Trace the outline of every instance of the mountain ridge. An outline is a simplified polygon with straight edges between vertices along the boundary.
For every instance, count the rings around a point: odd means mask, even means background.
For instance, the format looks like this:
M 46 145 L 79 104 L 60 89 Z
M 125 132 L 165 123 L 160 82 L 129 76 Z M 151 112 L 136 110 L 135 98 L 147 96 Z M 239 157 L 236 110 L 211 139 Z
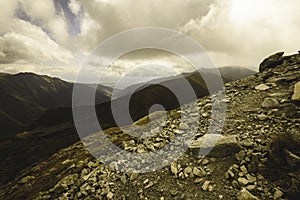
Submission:
M 167 87 L 178 88 L 179 92 L 185 85 L 187 80 L 194 90 L 197 97 L 202 97 L 208 94 L 208 90 L 205 82 L 200 73 L 196 71 L 197 72 L 185 73 L 181 75 L 152 80 L 148 82 L 134 85 L 120 91 L 116 94 L 116 98 L 111 101 L 116 105 L 121 104 L 129 100 L 132 111 L 131 116 L 134 122 L 135 121 L 148 114 L 150 107 L 158 101 L 164 105 L 166 110 L 174 109 L 179 106 L 179 102 L 172 100 L 175 94 L 167 88 L 163 87 L 166 85 Z M 256 73 L 255 71 L 243 68 L 229 67 L 223 67 L 225 68 L 220 68 L 221 76 L 225 83 L 247 77 Z M 116 125 L 113 118 L 110 108 L 112 103 L 107 102 L 100 105 L 96 105 L 97 115 L 99 116 L 104 113 L 110 117 L 108 119 L 99 119 L 103 129 L 112 127 Z M 62 119 L 61 123 L 72 120 L 71 109 L 64 108 L 60 114 L 55 114 L 56 110 L 50 110 L 42 116 L 36 121 L 35 126 L 47 126 L 48 118 L 53 118 L 52 116 L 58 115 L 63 116 L 69 116 L 69 119 Z M 217 74 L 212 74 L 209 69 L 205 70 L 206 78 L 213 80 L 219 78 Z M 121 125 L 128 125 L 130 122 L 123 121 Z M 187 103 L 192 100 L 186 100 L 182 103 Z M 234 74 L 235 69 L 239 73 Z M 184 91 L 185 87 L 181 90 Z M 143 97 L 147 96 L 147 98 Z
M 53 109 L 60 107 L 71 106 L 72 102 L 73 83 L 66 82 L 58 78 L 54 78 L 44 75 L 39 75 L 31 73 L 7 74 L 1 73 L 0 78 L 0 127 L 2 131 L 1 138 L 13 136 L 17 132 L 27 129 L 34 121 L 42 115 L 46 110 Z M 110 88 L 103 86 L 99 86 L 96 95 L 96 102 L 99 103 L 110 100 L 111 92 Z M 81 85 L 83 94 L 85 90 L 91 90 L 92 88 L 87 85 Z

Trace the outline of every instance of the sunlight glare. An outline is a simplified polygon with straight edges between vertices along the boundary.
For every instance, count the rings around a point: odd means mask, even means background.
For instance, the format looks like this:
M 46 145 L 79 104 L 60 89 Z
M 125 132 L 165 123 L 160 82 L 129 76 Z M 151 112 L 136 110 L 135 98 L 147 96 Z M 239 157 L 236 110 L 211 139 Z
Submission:
M 235 21 L 236 22 L 248 22 L 253 20 L 258 19 L 264 16 L 271 11 L 269 7 L 269 5 L 268 0 L 232 0 L 231 3 L 230 9 L 230 13 L 231 19 Z

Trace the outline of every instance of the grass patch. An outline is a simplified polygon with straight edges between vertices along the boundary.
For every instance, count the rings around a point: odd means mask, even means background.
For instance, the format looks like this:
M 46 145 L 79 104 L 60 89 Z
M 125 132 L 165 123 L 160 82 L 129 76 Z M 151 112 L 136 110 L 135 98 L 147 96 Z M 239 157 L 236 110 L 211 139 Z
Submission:
M 261 170 L 262 173 L 270 182 L 283 189 L 285 194 L 288 199 L 297 199 L 300 195 L 300 141 L 298 136 L 288 133 L 286 134 L 281 134 L 275 137 L 271 142 L 269 147 L 270 149 L 268 159 L 264 166 Z

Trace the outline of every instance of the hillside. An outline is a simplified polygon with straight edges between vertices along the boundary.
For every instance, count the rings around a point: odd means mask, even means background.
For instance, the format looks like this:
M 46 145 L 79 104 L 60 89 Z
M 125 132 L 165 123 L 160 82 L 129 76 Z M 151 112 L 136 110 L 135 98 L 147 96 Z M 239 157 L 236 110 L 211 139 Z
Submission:
M 163 83 L 169 81 L 180 79 L 185 76 L 190 83 L 193 76 L 194 81 L 202 84 L 203 80 L 200 74 L 196 72 L 192 72 L 190 73 L 185 73 L 180 75 L 167 77 L 163 78 L 155 79 L 145 83 L 136 84 L 128 87 L 122 90 L 120 90 L 116 92 L 114 92 L 116 97 L 120 97 L 125 96 L 129 94 L 131 94 L 137 91 L 137 90 L 141 90 L 151 85 L 154 85 L 158 83 Z M 237 80 L 248 77 L 256 73 L 256 71 L 247 68 L 241 67 L 232 67 L 228 66 L 226 67 L 222 67 L 218 68 L 221 76 L 224 82 L 229 82 Z M 210 71 L 209 69 L 205 70 L 206 69 L 202 69 L 204 72 L 209 73 Z
M 61 107 L 48 110 L 32 123 L 31 127 L 26 131 L 17 134 L 15 138 L 8 140 L 0 141 L 0 155 L 4 155 L 0 165 L 1 169 L 0 176 L 0 185 L 5 183 L 15 177 L 15 175 L 25 168 L 43 160 L 48 158 L 51 154 L 55 153 L 62 148 L 66 147 L 80 140 L 74 126 L 73 121 L 72 109 L 69 107 Z M 123 108 L 123 103 L 130 98 L 130 113 L 134 121 L 139 119 L 144 116 L 148 115 L 150 107 L 154 104 L 161 104 L 168 110 L 180 107 L 175 95 L 162 85 L 179 89 L 184 91 L 185 78 L 178 77 L 170 77 L 153 81 L 161 84 L 153 84 L 151 82 L 145 86 L 140 86 L 132 96 L 125 95 L 110 102 L 105 102 L 96 106 L 97 114 L 103 129 L 110 128 L 116 126 L 111 109 L 111 103 Z M 201 76 L 197 73 L 182 74 L 190 83 L 198 97 L 202 97 L 208 94 L 206 86 Z M 119 120 L 122 125 L 127 125 L 132 123 L 123 119 L 123 115 L 119 115 Z M 238 72 L 247 71 L 247 73 L 240 73 L 240 75 L 235 75 L 235 78 L 243 77 L 249 74 L 249 71 L 242 69 Z M 75 109 L 86 109 L 86 106 L 79 106 Z M 216 78 L 214 74 L 208 73 L 212 79 Z M 93 124 L 86 123 L 86 127 L 93 127 Z M 192 99 L 186 98 L 185 103 L 192 101 Z M 250 71 L 252 75 L 255 72 Z M 126 92 L 130 91 L 126 88 Z M 230 71 L 235 70 L 230 68 Z M 230 80 L 228 77 L 226 80 Z M 84 93 L 84 87 L 82 85 Z
M 300 55 L 283 56 L 283 53 L 271 56 L 262 62 L 259 73 L 247 78 L 226 84 L 226 98 L 217 103 L 227 103 L 226 121 L 222 131 L 222 136 L 208 156 L 200 157 L 195 155 L 195 151 L 202 147 L 201 142 L 211 121 L 210 117 L 211 97 L 206 96 L 186 105 L 187 109 L 184 113 L 179 109 L 169 111 L 166 119 L 158 116 L 151 121 L 147 117 L 138 121 L 139 127 L 129 126 L 123 128 L 123 132 L 127 131 L 134 135 L 153 135 L 149 138 L 140 138 L 130 137 L 117 128 L 108 129 L 104 132 L 109 139 L 124 150 L 140 154 L 144 152 L 155 151 L 163 147 L 171 141 L 175 141 L 175 145 L 170 147 L 187 146 L 189 150 L 167 166 L 155 171 L 141 174 L 117 171 L 115 167 L 126 165 L 131 166 L 134 162 L 125 163 L 121 160 L 115 160 L 114 156 L 109 158 L 110 167 L 94 159 L 80 141 L 53 155 L 47 160 L 31 168 L 24 171 L 14 180 L 0 188 L 0 199 L 162 199 L 236 199 L 240 200 L 251 199 L 298 199 L 300 194 L 300 101 Z M 110 148 L 107 144 L 97 141 L 98 133 L 84 139 L 96 150 L 100 148 Z M 179 135 L 185 135 L 196 129 L 193 141 L 176 141 Z M 147 159 L 134 161 L 142 168 L 154 164 Z M 163 156 L 177 158 L 176 151 L 171 149 Z M 190 121 L 182 125 L 179 121 L 183 114 L 187 115 Z M 196 113 L 200 113 L 199 126 L 194 126 L 193 121 Z M 194 104 L 199 105 L 199 110 L 194 110 Z
M 44 76 L 31 73 L 27 73 L 13 74 L 15 75 L 0 73 L 0 127 L 1 131 L 0 138 L 13 136 L 17 133 L 28 128 L 28 127 L 48 109 L 55 109 L 61 107 L 70 107 L 72 104 L 72 98 L 73 84 L 68 82 L 63 81 L 57 78 L 52 78 L 48 76 Z M 96 96 L 96 103 L 102 103 L 110 100 L 111 93 L 111 89 L 104 86 L 98 86 Z M 83 95 L 86 90 L 90 90 L 93 88 L 88 85 L 81 85 Z
M 198 98 L 208 95 L 208 90 L 206 84 L 201 75 L 197 72 L 193 72 L 191 73 L 187 73 L 177 76 L 173 76 L 154 80 L 136 85 L 131 86 L 123 90 L 119 91 L 116 95 L 118 97 L 110 102 L 106 102 L 102 104 L 96 105 L 97 116 L 101 116 L 99 119 L 102 129 L 110 128 L 116 126 L 114 118 L 112 115 L 111 105 L 119 105 L 122 107 L 124 102 L 128 101 L 129 103 L 131 118 L 135 121 L 149 114 L 149 110 L 153 104 L 160 104 L 167 110 L 171 110 L 179 107 L 179 103 L 175 96 L 168 88 L 175 88 L 179 91 L 184 92 L 186 80 L 190 84 Z M 38 119 L 35 124 L 36 127 L 43 126 L 50 126 L 54 124 L 73 121 L 71 108 L 63 108 L 65 109 L 50 110 Z M 256 72 L 245 68 L 231 67 L 224 67 L 219 70 L 225 83 L 247 77 L 252 75 Z M 209 69 L 205 72 L 209 79 L 213 80 L 217 78 L 217 74 L 210 73 Z M 120 117 L 120 125 L 129 125 L 132 121 L 125 121 L 121 115 Z M 182 103 L 188 103 L 192 101 L 192 98 L 187 97 Z M 84 107 L 77 109 L 85 109 Z

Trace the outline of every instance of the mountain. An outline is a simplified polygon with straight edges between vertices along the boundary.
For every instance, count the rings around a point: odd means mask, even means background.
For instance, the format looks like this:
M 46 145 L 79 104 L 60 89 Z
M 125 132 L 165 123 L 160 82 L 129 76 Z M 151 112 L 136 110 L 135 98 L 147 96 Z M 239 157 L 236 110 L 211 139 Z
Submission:
M 230 82 L 242 79 L 250 76 L 258 72 L 256 71 L 245 67 L 231 66 L 227 66 L 225 67 L 220 67 L 219 70 L 221 75 L 224 82 Z
M 226 120 L 221 135 L 213 147 L 210 142 L 204 145 L 203 140 L 216 137 L 215 134 L 206 134 L 212 122 L 210 108 L 213 101 L 212 96 L 206 96 L 186 105 L 184 111 L 186 122 L 181 122 L 183 112 L 179 109 L 169 110 L 167 118 L 157 116 L 152 122 L 143 117 L 139 122 L 143 126 L 135 127 L 130 125 L 122 128 L 111 128 L 103 131 L 107 138 L 123 150 L 140 155 L 146 152 L 155 152 L 162 148 L 167 149 L 159 154 L 163 158 L 172 159 L 171 163 L 151 159 L 152 157 L 139 157 L 132 161 L 125 153 L 121 159 L 115 154 L 105 158 L 107 165 L 91 156 L 82 142 L 78 142 L 64 149 L 53 155 L 48 159 L 22 172 L 13 180 L 0 188 L 0 199 L 142 199 L 236 199 L 240 200 L 249 199 L 298 199 L 300 194 L 300 130 L 300 54 L 288 56 L 269 57 L 261 64 L 260 72 L 252 76 L 226 84 L 226 99 L 214 100 L 217 104 L 227 102 Z M 88 146 L 92 147 L 94 153 L 104 148 L 105 152 L 114 152 L 107 142 L 103 142 L 97 133 L 84 138 Z M 206 157 L 199 156 L 200 148 L 212 148 Z M 134 166 L 149 173 L 136 173 L 132 171 Z M 179 154 L 176 148 L 187 147 L 187 152 Z M 151 166 L 166 164 L 162 168 L 152 171 Z M 196 133 L 188 140 L 178 137 L 184 137 L 193 132 Z M 220 126 L 212 126 L 212 131 L 220 131 Z M 126 171 L 120 171 L 125 166 L 132 170 Z M 129 137 L 127 133 L 143 137 Z M 166 146 L 173 140 L 175 145 Z M 196 114 L 200 115 L 199 119 L 195 119 Z
M 70 107 L 72 104 L 72 98 L 73 84 L 56 78 L 52 78 L 48 76 L 44 76 L 31 73 L 10 74 L 0 73 L 0 127 L 1 131 L 0 138 L 14 136 L 16 133 L 26 129 L 48 109 L 56 109 L 60 107 Z M 96 103 L 102 103 L 110 100 L 111 93 L 112 89 L 104 86 L 97 86 L 96 99 Z M 91 90 L 96 86 L 83 84 L 79 86 L 81 87 L 83 96 L 87 90 Z
M 52 154 L 56 152 L 60 149 L 68 146 L 80 140 L 73 123 L 72 109 L 69 107 L 58 107 L 60 108 L 46 110 L 38 119 L 33 122 L 27 131 L 18 133 L 15 138 L 7 140 L 0 141 L 0 155 L 4 157 L 0 166 L 2 170 L 0 173 L 0 179 L 4 183 L 14 177 L 17 172 L 35 163 L 48 158 Z M 111 109 L 111 103 L 121 107 L 116 110 L 122 109 L 124 101 L 130 101 L 130 113 L 134 121 L 135 121 L 149 114 L 149 108 L 154 104 L 161 104 L 168 110 L 176 108 L 180 106 L 174 94 L 161 85 L 166 85 L 184 91 L 182 87 L 187 79 L 198 97 L 202 97 L 208 94 L 207 87 L 202 78 L 197 72 L 184 74 L 183 73 L 182 77 L 178 76 L 165 78 L 154 82 L 163 84 L 154 84 L 150 81 L 146 86 L 142 85 L 138 89 L 132 96 L 125 95 L 117 99 L 112 100 L 112 102 L 105 102 L 96 106 L 97 115 L 103 129 L 105 129 L 116 126 L 116 124 Z M 122 119 L 123 115 L 118 115 L 121 125 L 127 125 L 132 122 Z M 88 115 L 85 124 L 86 127 L 91 127 L 90 134 L 98 130 L 92 130 L 93 124 L 89 124 Z M 85 106 L 79 106 L 75 109 L 90 109 Z M 193 99 L 186 98 L 185 103 L 192 101 Z M 209 74 L 210 78 L 215 78 L 215 74 Z M 188 97 L 189 95 L 184 95 Z
M 110 102 L 106 102 L 102 104 L 96 105 L 96 110 L 99 122 L 100 122 L 102 129 L 104 129 L 116 126 L 115 118 L 122 126 L 131 124 L 133 122 L 122 116 L 113 116 L 111 109 L 111 105 L 120 106 L 115 110 L 121 110 L 124 106 L 124 102 L 129 102 L 129 110 L 132 120 L 135 121 L 149 114 L 149 110 L 153 104 L 158 104 L 162 106 L 167 110 L 170 110 L 179 107 L 180 105 L 174 93 L 167 88 L 174 88 L 182 93 L 180 95 L 186 97 L 182 100 L 182 104 L 191 102 L 194 99 L 189 95 L 185 95 L 186 91 L 185 83 L 189 83 L 194 91 L 197 98 L 209 95 L 206 83 L 199 72 L 193 72 L 191 73 L 185 73 L 181 75 L 152 80 L 152 81 L 131 86 L 123 90 L 117 92 L 116 96 L 119 97 L 114 99 Z M 47 112 L 39 119 L 35 122 L 35 126 L 50 126 L 54 124 L 53 122 L 58 123 L 63 123 L 73 120 L 72 112 L 71 108 L 61 108 L 63 109 L 50 110 Z M 232 67 L 224 67 L 220 69 L 221 76 L 225 83 L 247 77 L 256 73 L 255 71 L 246 68 Z M 212 80 L 217 79 L 218 74 L 211 73 L 209 69 L 204 70 L 207 79 Z M 77 109 L 86 109 L 84 106 Z M 86 126 L 93 126 L 87 124 Z M 90 131 L 92 134 L 93 130 Z
M 137 89 L 140 90 L 147 87 L 148 86 L 153 85 L 158 83 L 162 83 L 168 81 L 170 81 L 182 78 L 182 76 L 187 78 L 188 79 L 193 76 L 198 80 L 202 80 L 202 78 L 200 74 L 196 72 L 192 72 L 190 73 L 186 73 L 174 76 L 172 76 L 156 79 L 146 82 L 130 86 L 122 90 L 116 91 L 114 96 L 119 97 L 134 93 Z M 220 73 L 221 77 L 225 83 L 237 80 L 248 77 L 256 73 L 258 73 L 257 72 L 251 69 L 243 67 L 229 66 L 225 66 L 227 67 L 222 67 L 218 68 L 218 69 Z M 202 69 L 203 72 L 208 73 L 212 70 L 209 69 Z

